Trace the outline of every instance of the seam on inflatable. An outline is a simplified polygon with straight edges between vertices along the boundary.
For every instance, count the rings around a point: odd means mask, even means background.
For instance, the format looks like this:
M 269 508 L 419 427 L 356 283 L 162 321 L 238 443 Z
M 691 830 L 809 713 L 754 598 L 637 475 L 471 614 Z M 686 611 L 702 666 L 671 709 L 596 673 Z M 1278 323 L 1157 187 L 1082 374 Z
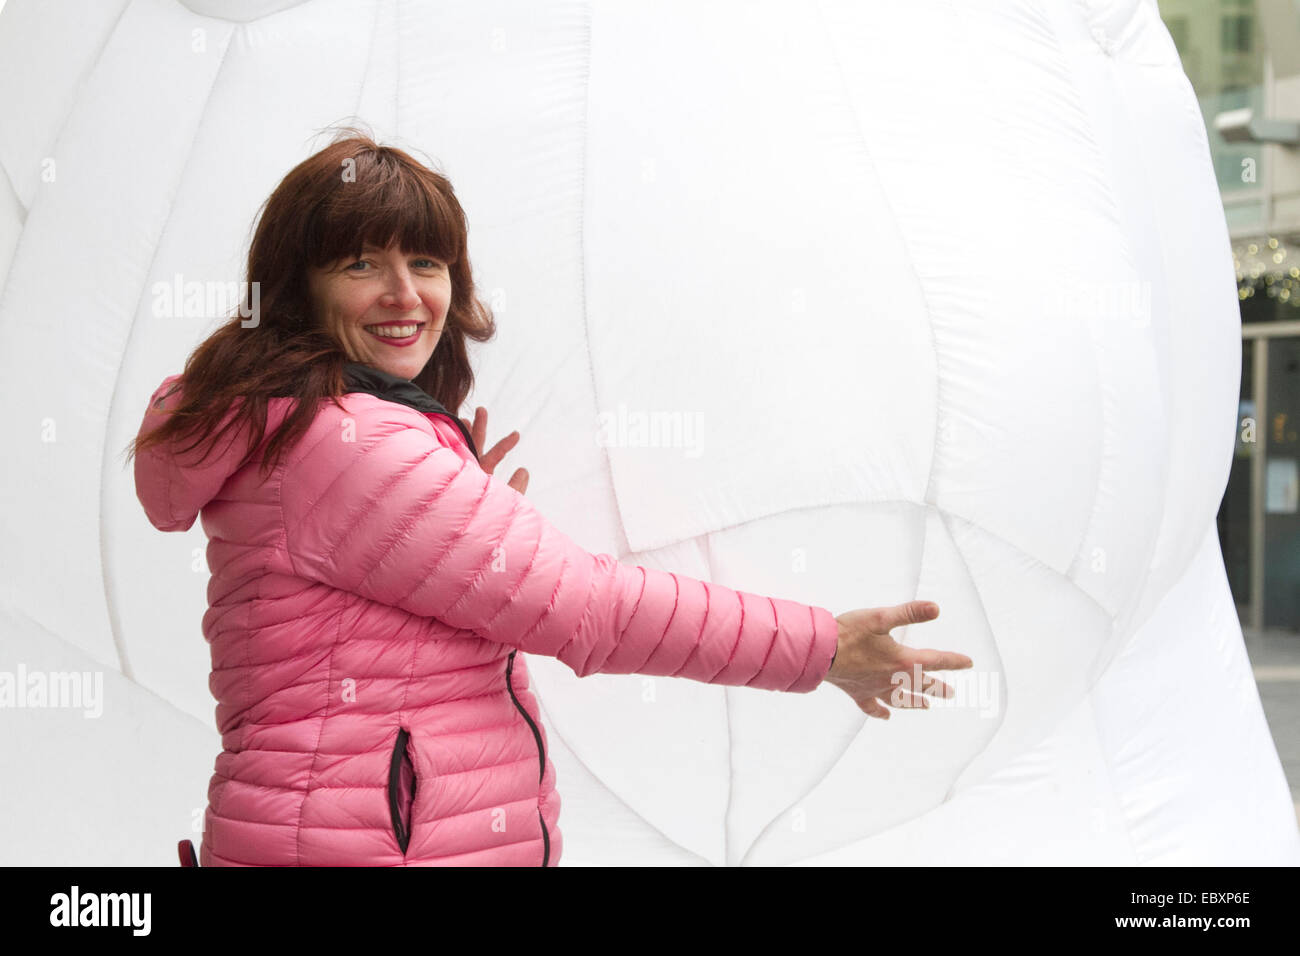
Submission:
M 105 50 L 116 35 L 126 12 L 133 4 L 128 2 L 123 4 L 113 24 L 106 32 L 102 43 L 94 55 L 94 62 L 84 75 L 84 79 L 78 85 L 77 91 L 71 104 L 64 113 L 62 122 L 52 140 L 54 147 L 51 152 L 57 154 L 58 145 L 63 138 L 71 119 L 82 102 L 81 92 L 94 86 L 92 80 L 97 72 Z M 36 207 L 36 200 L 34 197 L 29 207 L 24 204 L 21 196 L 15 187 L 15 193 L 20 204 L 25 206 L 27 212 Z M 8 288 L 9 272 L 6 272 L 4 284 L 0 288 Z M 22 235 L 20 231 L 18 245 L 22 244 Z M 17 256 L 10 262 L 10 271 Z M 33 196 L 40 196 L 38 189 Z
M 0 160 L 0 174 L 3 174 L 3 184 L 8 186 L 10 194 L 13 196 L 15 204 L 20 209 L 20 222 L 21 226 L 25 226 L 28 212 L 28 206 L 23 202 L 22 198 L 18 193 L 17 189 L 12 177 L 4 163 Z M 21 238 L 22 230 L 20 227 L 19 235 Z
M 403 79 L 402 66 L 402 38 L 405 34 L 403 28 L 402 5 L 399 0 L 391 0 L 393 15 L 393 48 L 392 52 L 394 63 L 392 121 L 393 137 L 400 138 L 401 96 Z M 379 13 L 381 0 L 376 3 L 375 35 L 378 36 Z M 367 72 L 371 61 L 368 53 Z M 359 95 L 358 106 L 361 100 Z
M 929 461 L 921 505 L 934 507 L 933 488 L 942 417 L 943 376 L 939 374 L 941 350 L 931 314 L 932 306 L 926 285 L 917 271 L 915 256 L 902 221 L 879 174 L 865 131 L 858 107 L 850 94 L 839 47 L 825 15 L 824 4 L 818 0 L 816 10 L 840 80 L 840 90 L 847 112 L 851 116 L 871 177 L 876 182 L 883 203 L 895 225 L 906 256 L 908 272 L 922 302 L 922 310 L 929 336 L 935 369 L 934 382 L 934 419 Z M 923 519 L 918 552 L 918 566 L 924 563 L 927 550 L 928 522 Z M 949 2 L 948 9 L 950 18 L 955 17 L 957 13 Z M 913 598 L 918 597 L 914 587 Z
M 1098 193 L 1104 194 L 1109 219 L 1117 225 L 1122 225 L 1123 220 L 1116 200 L 1111 169 L 1097 141 L 1094 121 L 1075 84 L 1076 71 L 1070 69 L 1070 58 L 1063 48 L 1055 26 L 1038 9 L 1033 11 L 1048 39 L 1044 45 L 1049 46 L 1068 81 L 1063 84 L 1068 93 L 1064 98 L 1078 118 L 1078 127 L 1098 171 Z M 1108 417 L 1104 389 L 1104 371 L 1097 337 L 1093 332 L 1093 323 L 1088 324 L 1088 339 L 1094 363 L 1096 390 L 1093 403 L 1099 420 L 1098 446 L 1103 450 L 1098 456 L 1096 472 L 1087 520 L 1073 549 L 1067 571 L 1083 561 L 1083 551 L 1097 526 L 1105 461 L 1106 435 L 1114 430 L 1113 420 Z M 1094 9 L 1082 0 L 1074 0 L 1078 15 L 1100 47 L 1094 32 L 1101 29 L 1093 18 Z M 1124 261 L 1135 275 L 1139 275 L 1135 257 L 1121 230 L 1117 230 L 1117 245 Z M 1110 82 L 1115 82 L 1115 67 L 1109 63 L 1103 68 Z M 1116 98 L 1117 110 L 1124 111 L 1123 99 Z M 1156 538 L 1163 519 L 1163 504 L 1162 517 L 1155 529 Z M 1107 59 L 1113 62 L 1114 57 L 1103 49 Z
M 107 487 L 105 477 L 107 470 L 108 443 L 106 441 L 100 458 L 99 495 L 101 503 L 98 530 L 101 554 L 100 569 L 101 584 L 109 612 L 110 633 L 121 664 L 121 673 L 128 679 L 134 681 L 135 677 L 120 626 L 113 589 L 110 585 L 108 576 L 111 565 L 103 551 L 105 539 L 104 515 L 111 513 L 106 501 Z M 229 37 L 201 107 L 184 161 L 172 185 L 176 187 L 182 182 L 200 129 L 215 88 L 220 81 L 221 72 L 224 67 L 230 44 Z M 82 84 L 81 90 L 90 86 L 90 79 L 98 70 L 104 51 L 115 36 L 127 9 L 134 4 L 123 5 L 112 27 L 108 30 L 104 41 L 96 55 L 94 64 L 86 74 L 86 81 Z M 159 231 L 160 242 L 155 243 L 147 268 L 141 273 L 146 281 L 156 263 L 162 235 L 166 232 L 176 208 L 176 190 L 174 189 Z M 118 360 L 108 401 L 107 421 L 113 420 L 125 362 Z M 141 303 L 145 294 L 143 282 L 130 323 L 127 329 L 119 359 L 124 357 L 130 345 Z M 56 145 L 62 139 L 67 126 L 83 99 L 78 94 L 68 111 L 54 141 Z M 25 230 L 20 232 L 10 265 L 17 260 L 18 246 L 22 245 Z M 171 518 L 171 484 L 169 480 L 168 485 L 168 511 Z
M 937 509 L 954 552 L 960 561 L 981 615 L 988 629 L 1002 672 L 1005 672 L 996 636 L 982 592 L 977 583 L 966 555 L 948 524 L 947 518 L 959 517 Z M 1006 719 L 1012 693 L 1010 688 L 1006 687 L 1008 706 L 1002 709 L 1002 719 L 985 742 L 962 763 L 945 792 L 942 802 L 947 803 L 957 794 L 957 785 L 971 764 L 983 754 L 998 735 Z
M 583 321 L 584 347 L 594 411 L 599 414 L 599 396 L 591 345 L 591 319 L 587 291 L 587 277 L 589 261 L 586 251 L 587 179 L 590 145 L 589 125 L 591 77 L 592 23 L 593 11 L 590 3 L 583 7 L 586 18 L 586 74 L 584 80 L 583 109 L 581 123 L 582 146 L 578 196 L 579 206 L 577 221 L 578 252 L 581 265 L 578 276 Z M 619 526 L 625 540 L 627 539 L 626 523 L 621 511 L 618 495 L 618 484 L 614 479 L 612 461 L 608 447 L 603 447 L 605 470 L 609 476 L 611 496 Z
M 1038 568 L 1057 577 L 1073 588 L 1084 598 L 1093 605 L 1109 620 L 1114 620 L 1116 613 L 1108 609 L 1082 588 L 1068 575 L 1068 570 L 1059 570 L 1044 562 L 1037 556 L 1014 544 L 982 524 L 954 511 L 932 506 L 934 511 L 942 517 L 955 519 L 995 540 L 1009 550 L 1030 560 Z M 968 578 L 974 580 L 967 567 Z
M 178 0 L 179 4 L 184 7 L 188 12 L 197 17 L 219 21 L 232 24 L 240 29 L 250 23 L 258 22 L 312 2 L 312 0 L 298 0 L 294 3 L 290 3 L 251 19 L 244 20 L 232 18 L 194 9 L 190 4 L 189 0 Z
M 900 499 L 927 509 L 935 507 L 932 494 L 942 415 L 942 377 L 939 373 L 941 351 L 931 315 L 932 306 L 926 286 L 917 271 L 915 256 L 903 224 L 882 180 L 866 135 L 859 109 L 851 95 L 836 35 L 827 20 L 824 4 L 819 0 L 815 7 L 823 36 L 839 79 L 839 94 L 850 117 L 865 159 L 866 172 L 877 185 L 882 203 L 897 231 L 905 256 L 909 276 L 918 293 L 923 307 L 921 311 L 928 331 L 935 368 L 934 383 L 934 421 L 927 474 L 921 502 Z M 860 728 L 838 753 L 830 758 L 822 774 L 809 782 L 797 800 L 804 800 L 823 783 L 859 737 L 868 722 L 864 714 Z M 741 858 L 741 866 L 767 835 L 782 814 L 776 814 L 753 838 Z M 923 564 L 927 550 L 928 522 L 923 519 L 918 564 Z M 857 502 L 838 502 L 830 505 L 823 503 L 813 507 L 855 506 Z M 950 2 L 947 6 L 950 20 L 957 16 Z
M 356 95 L 353 116 L 359 116 L 374 57 L 374 49 L 379 33 L 378 27 L 384 0 L 373 0 L 374 11 L 371 22 L 371 33 L 367 47 L 366 60 L 361 72 Z M 393 92 L 394 114 L 394 134 L 396 137 L 396 126 L 397 104 L 400 92 L 398 65 L 400 61 L 400 41 L 394 55 L 394 87 Z M 397 13 L 397 4 L 393 3 L 395 18 Z
M 1084 695 L 1091 723 L 1102 758 L 1102 763 L 1105 768 L 1109 793 L 1123 823 L 1125 836 L 1130 848 L 1133 860 L 1140 864 L 1146 863 L 1146 858 L 1139 852 L 1133 837 L 1131 822 L 1128 815 L 1128 811 L 1115 778 L 1110 751 L 1105 745 L 1105 738 L 1097 721 L 1097 711 L 1092 693 L 1092 687 Z

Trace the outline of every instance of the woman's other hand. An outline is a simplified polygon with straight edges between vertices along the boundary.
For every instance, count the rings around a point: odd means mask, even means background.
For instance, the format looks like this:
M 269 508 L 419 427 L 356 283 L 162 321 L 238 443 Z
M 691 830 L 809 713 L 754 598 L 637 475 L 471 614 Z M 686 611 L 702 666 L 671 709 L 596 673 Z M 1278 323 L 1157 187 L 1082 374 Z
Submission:
M 951 698 L 955 692 L 949 685 L 931 675 L 929 671 L 965 669 L 973 666 L 972 659 L 962 654 L 931 649 L 913 649 L 898 643 L 888 633 L 893 628 L 932 620 L 940 614 L 937 603 L 917 600 L 891 607 L 853 610 L 837 617 L 839 636 L 834 664 L 824 680 L 843 689 L 866 715 L 888 720 L 890 713 L 885 704 L 898 707 L 929 708 L 924 694 Z
M 516 430 L 494 445 L 492 449 L 479 456 L 479 465 L 485 473 L 492 475 L 495 468 L 503 458 L 520 440 L 520 433 Z M 473 423 L 464 418 L 459 419 L 470 432 L 476 448 L 482 448 L 486 440 L 487 410 L 481 406 L 477 407 Z M 521 494 L 525 493 L 529 478 L 527 471 L 520 467 L 512 475 L 507 484 Z

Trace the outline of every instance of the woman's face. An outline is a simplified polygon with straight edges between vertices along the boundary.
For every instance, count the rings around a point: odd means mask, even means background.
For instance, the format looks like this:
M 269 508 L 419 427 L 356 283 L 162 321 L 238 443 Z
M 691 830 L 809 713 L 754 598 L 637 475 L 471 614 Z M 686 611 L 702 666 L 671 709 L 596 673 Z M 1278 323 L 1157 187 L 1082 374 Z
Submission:
M 343 346 L 350 359 L 409 380 L 419 374 L 431 357 L 441 335 L 452 297 L 450 272 L 446 264 L 421 253 L 402 253 L 395 245 L 384 249 L 367 245 L 360 259 L 345 259 L 324 268 L 310 270 L 308 280 L 312 300 L 330 334 Z

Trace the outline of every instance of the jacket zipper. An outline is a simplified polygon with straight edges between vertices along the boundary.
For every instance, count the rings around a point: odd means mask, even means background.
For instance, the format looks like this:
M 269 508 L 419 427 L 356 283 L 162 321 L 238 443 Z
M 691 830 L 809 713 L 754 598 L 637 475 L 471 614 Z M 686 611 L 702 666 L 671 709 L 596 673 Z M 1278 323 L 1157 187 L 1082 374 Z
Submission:
M 405 855 L 411 836 L 410 825 L 403 826 L 399 802 L 401 786 L 401 773 L 409 739 L 409 732 L 404 728 L 399 728 L 390 763 L 388 786 L 388 799 L 393 831 L 401 851 Z M 413 814 L 416 781 L 412 771 L 411 810 Z
M 539 776 L 539 789 L 544 777 L 545 761 L 543 743 L 540 731 L 531 717 L 515 695 L 511 678 L 516 649 L 510 652 L 506 673 L 507 686 L 513 702 L 528 723 L 533 733 L 538 748 L 540 765 Z M 549 860 L 549 833 L 539 806 L 538 813 L 544 840 L 544 855 L 542 866 L 547 867 Z

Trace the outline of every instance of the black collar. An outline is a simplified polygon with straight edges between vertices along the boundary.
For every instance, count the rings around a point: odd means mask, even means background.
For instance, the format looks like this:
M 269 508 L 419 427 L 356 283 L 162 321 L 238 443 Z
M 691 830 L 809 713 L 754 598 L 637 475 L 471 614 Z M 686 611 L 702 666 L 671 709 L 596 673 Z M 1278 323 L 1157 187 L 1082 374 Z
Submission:
M 406 405 L 425 413 L 435 413 L 445 416 L 453 422 L 460 431 L 476 460 L 479 454 L 468 431 L 458 417 L 452 414 L 440 403 L 411 381 L 361 363 L 347 362 L 343 368 L 346 387 L 349 392 L 364 392 L 386 400 Z

